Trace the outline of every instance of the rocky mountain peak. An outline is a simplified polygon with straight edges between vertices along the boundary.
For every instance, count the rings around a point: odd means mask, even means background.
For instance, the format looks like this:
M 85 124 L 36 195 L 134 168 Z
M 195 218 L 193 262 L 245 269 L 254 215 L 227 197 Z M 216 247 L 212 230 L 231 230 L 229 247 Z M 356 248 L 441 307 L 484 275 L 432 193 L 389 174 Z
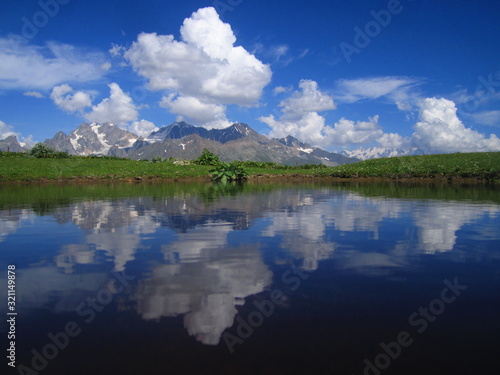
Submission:
M 0 151 L 20 152 L 24 152 L 28 150 L 22 146 L 15 135 L 11 135 L 4 139 L 5 140 L 0 140 Z
M 208 132 L 208 130 L 191 125 L 183 121 L 175 122 L 168 126 L 163 127 L 156 131 L 151 133 L 147 138 L 146 136 L 146 141 L 151 142 L 162 142 L 168 139 L 179 139 L 189 135 L 195 133 L 199 134 Z
M 52 138 L 44 141 L 48 146 L 60 151 L 64 151 L 70 154 L 75 155 L 105 154 L 113 147 L 131 147 L 140 137 L 111 123 L 97 124 L 99 123 L 87 123 L 85 122 L 80 125 L 68 135 L 63 132 L 59 132 Z
M 199 156 L 204 148 L 208 149 L 218 155 L 222 161 L 243 160 L 251 160 L 263 162 L 272 162 L 289 165 L 314 164 L 336 165 L 354 162 L 358 160 L 349 158 L 317 148 L 313 148 L 309 145 L 291 136 L 280 140 L 268 138 L 258 133 L 245 123 L 236 123 L 224 129 L 209 129 L 192 125 L 182 121 L 163 127 L 144 138 L 140 137 L 113 124 L 83 123 L 68 135 L 63 132 L 58 132 L 52 139 L 47 139 L 44 143 L 59 151 L 65 151 L 73 155 L 82 155 L 99 154 L 129 158 L 138 160 L 151 159 L 158 156 L 165 158 L 194 159 Z
M 313 147 L 306 143 L 304 143 L 300 141 L 296 138 L 290 135 L 289 135 L 284 138 L 280 139 L 278 139 L 279 142 L 289 147 L 293 147 L 299 149 L 313 149 Z

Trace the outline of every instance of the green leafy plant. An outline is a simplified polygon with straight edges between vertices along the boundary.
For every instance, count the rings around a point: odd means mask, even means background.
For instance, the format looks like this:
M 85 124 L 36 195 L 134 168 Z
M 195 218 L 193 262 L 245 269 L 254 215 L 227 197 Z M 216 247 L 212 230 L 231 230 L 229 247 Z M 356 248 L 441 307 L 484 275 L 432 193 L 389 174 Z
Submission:
M 158 163 L 163 162 L 163 158 L 160 156 L 156 156 L 152 158 L 151 161 L 153 163 Z
M 209 150 L 205 148 L 202 152 L 202 153 L 197 159 L 193 160 L 193 163 L 197 165 L 208 165 L 217 166 L 221 163 L 219 159 L 219 156 L 214 154 Z
M 65 152 L 59 152 L 53 149 L 42 143 L 37 143 L 28 153 L 28 155 L 37 158 L 49 158 L 60 159 L 69 158 L 70 156 Z
M 225 183 L 232 181 L 242 181 L 248 177 L 248 173 L 239 163 L 235 162 L 229 164 L 223 162 L 214 169 L 210 171 L 212 174 L 212 179 L 215 181 L 219 181 Z

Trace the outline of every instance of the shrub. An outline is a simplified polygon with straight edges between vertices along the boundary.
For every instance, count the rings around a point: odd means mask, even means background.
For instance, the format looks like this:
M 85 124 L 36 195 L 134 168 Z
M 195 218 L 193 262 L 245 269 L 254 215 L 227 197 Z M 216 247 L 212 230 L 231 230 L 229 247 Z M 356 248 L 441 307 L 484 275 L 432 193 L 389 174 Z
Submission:
M 26 153 L 18 152 L 0 151 L 0 157 L 23 157 L 25 154 Z
M 212 174 L 212 179 L 215 181 L 219 181 L 225 183 L 231 181 L 240 181 L 246 179 L 248 175 L 247 171 L 237 162 L 233 162 L 230 164 L 226 163 L 222 163 L 214 169 L 210 171 Z
M 263 162 L 249 161 L 245 161 L 241 164 L 246 167 L 255 168 L 277 169 L 285 169 L 288 167 L 271 162 Z
M 38 143 L 28 152 L 28 156 L 29 155 L 36 158 L 55 158 L 57 159 L 68 158 L 70 157 L 67 152 L 59 152 L 53 149 L 42 143 Z
M 219 156 L 212 153 L 212 152 L 205 148 L 202 152 L 202 153 L 197 159 L 193 160 L 193 163 L 199 165 L 208 165 L 217 166 L 221 164 L 220 159 L 219 161 Z
M 61 159 L 71 158 L 71 156 L 66 152 L 57 152 L 57 151 L 51 155 L 52 158 Z

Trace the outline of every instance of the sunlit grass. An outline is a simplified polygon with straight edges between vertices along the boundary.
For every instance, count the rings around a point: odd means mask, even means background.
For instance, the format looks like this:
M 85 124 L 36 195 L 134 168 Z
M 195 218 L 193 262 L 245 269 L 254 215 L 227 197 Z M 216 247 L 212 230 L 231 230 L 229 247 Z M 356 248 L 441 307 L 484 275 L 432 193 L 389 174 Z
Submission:
M 243 163 L 244 168 L 250 176 L 261 175 L 267 176 L 284 175 L 350 178 L 365 177 L 393 178 L 447 177 L 489 179 L 498 179 L 500 175 L 500 152 L 489 152 L 487 153 L 465 153 L 416 156 L 376 159 L 329 168 L 322 166 L 308 166 L 288 167 L 270 163 Z M 0 153 L 0 181 L 33 181 L 82 179 L 127 180 L 210 177 L 212 166 L 198 165 L 176 165 L 170 161 L 156 163 L 123 159 L 74 157 L 67 159 L 40 159 L 27 157 L 22 154 Z
M 463 153 L 431 155 L 411 156 L 390 158 L 374 159 L 352 164 L 348 164 L 324 170 L 318 171 L 317 175 L 348 178 L 357 177 L 409 178 L 428 177 L 457 177 L 464 178 L 497 179 L 500 177 L 500 152 L 487 152 L 483 153 Z
M 178 166 L 171 163 L 150 163 L 143 161 L 136 161 L 125 159 L 90 159 L 82 158 L 60 159 L 38 159 L 19 156 L 20 157 L 0 157 L 0 181 L 24 181 L 70 179 L 128 179 L 176 178 L 181 177 L 197 177 L 208 176 L 210 167 L 194 165 L 184 166 Z

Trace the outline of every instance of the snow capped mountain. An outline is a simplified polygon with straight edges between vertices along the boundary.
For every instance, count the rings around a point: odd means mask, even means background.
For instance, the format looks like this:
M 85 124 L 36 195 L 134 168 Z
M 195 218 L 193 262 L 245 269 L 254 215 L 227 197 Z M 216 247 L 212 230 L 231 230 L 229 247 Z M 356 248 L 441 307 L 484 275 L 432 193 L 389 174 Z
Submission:
M 419 153 L 415 150 L 403 149 L 387 148 L 377 147 L 373 147 L 367 149 L 361 148 L 351 151 L 345 150 L 339 153 L 345 156 L 350 157 L 356 158 L 362 160 L 372 159 L 379 158 L 396 157 L 400 156 L 415 155 Z
M 300 141 L 296 138 L 290 135 L 286 137 L 278 140 L 280 143 L 296 150 L 300 153 L 308 154 L 309 157 L 315 158 L 321 160 L 322 163 L 328 165 L 335 165 L 351 163 L 359 161 L 357 158 L 346 155 L 334 153 L 329 152 Z
M 20 152 L 24 152 L 27 151 L 26 145 L 20 143 L 15 135 L 11 135 L 3 140 L 0 140 L 0 151 Z
M 203 128 L 199 128 L 181 121 L 182 122 L 175 122 L 169 126 L 163 127 L 157 131 L 153 132 L 147 137 L 146 136 L 145 141 L 152 143 L 157 142 L 163 142 L 168 139 L 179 139 L 187 136 L 193 134 L 197 134 L 203 136 L 208 133 L 208 130 Z
M 43 143 L 58 151 L 63 151 L 73 155 L 91 155 L 96 154 L 122 157 L 138 160 L 151 159 L 155 157 L 186 159 L 196 159 L 205 148 L 218 155 L 222 161 L 244 160 L 251 160 L 259 162 L 272 162 L 288 165 L 315 164 L 324 164 L 330 166 L 356 162 L 357 159 L 326 151 L 301 142 L 296 138 L 289 136 L 281 140 L 268 138 L 258 133 L 246 124 L 236 123 L 224 129 L 208 129 L 191 125 L 184 122 L 175 122 L 156 131 L 144 138 L 111 124 L 83 123 L 68 135 L 63 132 L 56 133 L 53 138 L 47 140 Z
M 308 144 L 307 144 L 300 141 L 296 138 L 292 136 L 288 135 L 287 137 L 280 139 L 278 139 L 279 142 L 289 147 L 291 147 L 295 148 L 300 151 L 307 153 L 311 153 L 315 149 Z
M 101 124 L 93 123 L 91 124 L 83 123 L 68 135 L 63 132 L 59 132 L 52 138 L 43 142 L 56 150 L 68 152 L 69 154 L 76 155 L 107 154 L 112 147 L 122 148 L 129 147 L 142 138 L 133 133 L 129 132 L 109 123 Z
M 209 139 L 224 143 L 245 137 L 252 137 L 250 138 L 258 139 L 263 136 L 254 131 L 251 127 L 246 124 L 240 123 L 236 123 L 227 128 L 223 129 L 213 129 L 209 131 Z
M 109 153 L 110 155 L 135 159 L 150 159 L 155 156 L 193 159 L 199 156 L 204 148 L 208 149 L 217 154 L 222 161 L 243 160 L 251 160 L 261 162 L 274 162 L 289 165 L 312 164 L 323 164 L 332 166 L 359 161 L 357 160 L 316 148 L 302 142 L 291 136 L 281 139 L 270 139 L 254 131 L 248 124 L 236 123 L 224 129 L 213 129 L 209 130 L 182 122 L 175 122 L 154 132 L 143 141 L 139 141 L 131 148 L 120 149 L 112 148 Z
M 246 124 L 238 123 L 234 124 L 227 128 L 223 129 L 213 129 L 209 130 L 205 128 L 191 125 L 184 122 L 176 122 L 168 126 L 162 128 L 150 134 L 145 140 L 151 143 L 158 142 L 163 142 L 169 139 L 179 139 L 188 136 L 192 134 L 196 134 L 202 138 L 213 140 L 219 142 L 224 143 L 241 138 L 250 136 L 257 137 L 261 136 Z

